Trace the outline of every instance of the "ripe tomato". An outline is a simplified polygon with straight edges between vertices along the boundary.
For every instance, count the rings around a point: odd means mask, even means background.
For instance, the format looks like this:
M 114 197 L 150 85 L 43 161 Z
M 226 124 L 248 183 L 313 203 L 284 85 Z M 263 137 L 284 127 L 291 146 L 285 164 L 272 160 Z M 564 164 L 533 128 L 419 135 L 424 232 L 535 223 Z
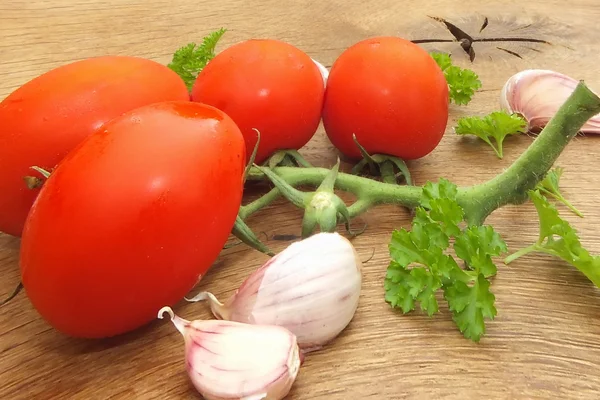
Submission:
M 269 40 L 249 40 L 234 45 L 217 54 L 200 73 L 192 89 L 191 96 L 192 100 L 212 105 L 226 112 L 240 128 L 245 138 L 249 159 L 257 140 L 257 134 L 253 129 L 260 131 L 260 143 L 255 162 L 260 163 L 278 150 L 287 149 L 300 149 L 310 140 L 316 131 L 320 122 L 324 88 L 323 78 L 318 67 L 308 55 L 292 45 L 281 41 Z
M 24 222 L 38 191 L 27 189 L 23 179 L 26 176 L 41 176 L 29 168 L 35 165 L 50 170 L 76 145 L 107 121 L 125 112 L 144 105 L 162 101 L 179 100 L 189 100 L 189 94 L 185 85 L 178 75 L 165 66 L 153 61 L 141 58 L 120 56 L 104 56 L 71 63 L 52 70 L 30 81 L 15 91 L 0 103 L 0 194 L 0 231 L 20 237 Z
M 71 336 L 91 338 L 107 337 L 132 330 L 154 319 L 162 306 L 171 305 L 183 298 L 216 259 L 231 231 L 242 199 L 245 152 L 243 137 L 234 122 L 220 110 L 206 105 L 187 101 L 158 103 L 133 110 L 107 123 L 67 155 L 43 186 L 26 221 L 21 244 L 21 271 L 23 284 L 29 298 L 42 317 L 58 330 Z
M 396 37 L 375 37 L 356 43 L 343 52 L 333 65 L 329 74 L 325 96 L 323 112 L 323 124 L 326 132 L 333 145 L 349 158 L 358 159 L 361 155 L 353 139 L 354 133 L 359 143 L 369 152 L 392 155 L 405 159 L 418 159 L 428 154 L 441 142 L 448 119 L 448 86 L 443 73 L 431 56 L 423 49 L 409 41 Z

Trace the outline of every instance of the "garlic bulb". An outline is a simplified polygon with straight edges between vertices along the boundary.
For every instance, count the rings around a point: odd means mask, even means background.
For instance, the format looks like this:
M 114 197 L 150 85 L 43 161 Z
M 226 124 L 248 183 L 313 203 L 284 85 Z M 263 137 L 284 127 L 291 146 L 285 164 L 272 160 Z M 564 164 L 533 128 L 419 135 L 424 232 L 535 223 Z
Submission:
M 210 320 L 189 321 L 175 315 L 170 307 L 162 307 L 157 317 L 162 319 L 165 312 L 169 314 L 174 325 L 184 337 L 187 372 L 193 385 L 206 400 L 279 400 L 287 396 L 298 374 L 302 361 L 302 356 L 299 350 L 295 336 L 285 328 L 274 326 L 251 325 L 228 321 Z
M 530 131 L 538 131 L 546 125 L 574 90 L 579 82 L 568 76 L 551 70 L 529 69 L 520 72 L 510 77 L 502 88 L 500 100 L 501 107 L 509 113 L 517 113 L 523 116 L 528 122 Z M 590 119 L 581 129 L 581 133 L 589 133 L 600 134 L 600 113 Z
M 362 280 L 361 273 L 362 264 L 354 247 L 348 240 L 339 234 L 322 232 L 292 244 L 271 259 L 247 278 L 233 296 L 222 305 L 210 292 L 203 292 L 188 301 L 208 300 L 212 311 L 216 318 L 254 324 L 277 325 L 287 328 L 297 336 L 299 346 L 305 353 L 318 349 L 336 337 L 352 320 L 358 305 Z

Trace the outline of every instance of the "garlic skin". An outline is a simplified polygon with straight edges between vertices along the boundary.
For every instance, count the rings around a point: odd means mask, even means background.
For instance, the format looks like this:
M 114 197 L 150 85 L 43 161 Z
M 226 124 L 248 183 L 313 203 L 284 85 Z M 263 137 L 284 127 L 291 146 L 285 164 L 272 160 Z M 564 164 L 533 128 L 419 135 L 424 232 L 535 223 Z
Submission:
M 274 325 L 282 326 L 296 335 L 301 350 L 305 353 L 319 349 L 340 334 L 352 320 L 358 306 L 362 281 L 361 271 L 362 263 L 353 245 L 345 238 L 336 232 L 332 233 L 321 232 L 294 243 L 272 258 L 248 277 L 232 297 L 222 304 L 210 292 L 203 292 L 188 301 L 208 300 L 212 311 L 216 318 L 253 324 Z
M 210 320 L 189 321 L 175 315 L 170 307 L 163 307 L 158 314 L 158 318 L 162 319 L 165 312 L 169 314 L 174 325 L 184 337 L 185 348 L 186 368 L 191 381 L 198 392 L 207 400 L 279 400 L 287 396 L 296 378 L 302 363 L 302 356 L 299 350 L 295 336 L 283 327 L 244 324 L 230 321 Z
M 530 131 L 540 131 L 556 113 L 573 91 L 579 82 L 571 77 L 551 70 L 535 69 L 528 69 L 517 73 L 508 79 L 502 89 L 500 97 L 500 106 L 509 113 L 517 113 L 523 116 L 528 122 Z M 597 114 L 585 123 L 580 131 L 583 133 L 600 134 L 600 114 Z
M 328 78 L 329 72 L 329 71 L 323 64 L 314 59 L 312 59 L 312 60 L 318 68 L 320 72 L 323 79 L 324 86 L 326 86 Z

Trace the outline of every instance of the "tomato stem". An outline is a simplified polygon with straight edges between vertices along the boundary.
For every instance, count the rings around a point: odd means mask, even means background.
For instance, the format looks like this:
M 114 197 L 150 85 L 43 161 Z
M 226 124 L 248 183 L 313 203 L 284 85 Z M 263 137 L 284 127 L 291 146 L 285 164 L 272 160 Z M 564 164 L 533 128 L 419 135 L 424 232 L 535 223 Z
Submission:
M 533 142 L 511 166 L 495 177 L 486 182 L 458 189 L 457 200 L 464 210 L 466 221 L 471 225 L 480 225 L 495 210 L 507 204 L 521 204 L 527 200 L 527 192 L 532 189 L 541 181 L 570 141 L 589 119 L 600 112 L 600 98 L 587 87 L 584 83 L 580 82 L 573 92 Z M 334 188 L 356 195 L 357 200 L 347 208 L 343 219 L 344 223 L 379 204 L 396 204 L 412 209 L 419 205 L 422 187 L 409 184 L 404 186 L 393 183 L 387 183 L 338 171 L 334 181 Z M 259 181 L 270 180 L 276 182 L 278 187 L 285 187 L 287 198 L 293 197 L 294 203 L 303 208 L 307 206 L 303 199 L 310 194 L 298 191 L 295 187 L 305 185 L 319 187 L 327 177 L 331 175 L 331 171 L 325 168 L 278 167 L 272 168 L 254 167 L 249 170 L 248 180 Z M 239 218 L 244 219 L 277 199 L 281 194 L 279 189 L 274 188 L 265 195 L 240 209 Z

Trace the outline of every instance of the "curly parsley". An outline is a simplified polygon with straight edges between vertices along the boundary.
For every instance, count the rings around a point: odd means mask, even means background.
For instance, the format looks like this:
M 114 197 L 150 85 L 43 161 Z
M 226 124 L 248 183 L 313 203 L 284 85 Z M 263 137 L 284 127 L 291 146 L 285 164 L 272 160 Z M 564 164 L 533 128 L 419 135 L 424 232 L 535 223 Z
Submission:
M 421 206 L 416 208 L 416 215 L 409 231 L 403 228 L 393 232 L 389 250 L 391 258 L 384 283 L 385 291 L 385 299 L 392 307 L 399 308 L 405 313 L 413 311 L 418 303 L 421 310 L 431 316 L 439 311 L 439 306 L 436 296 L 437 291 L 441 290 L 452 314 L 454 322 L 465 337 L 476 342 L 485 334 L 485 319 L 494 319 L 497 313 L 495 306 L 495 296 L 491 293 L 489 278 L 496 274 L 497 269 L 492 258 L 506 252 L 508 247 L 498 233 L 490 226 L 469 226 L 462 229 L 460 225 L 464 218 L 464 212 L 456 200 L 457 186 L 442 178 L 438 183 L 428 182 L 423 189 Z M 452 238 L 455 255 L 468 266 L 464 269 L 460 267 L 453 256 L 447 253 Z
M 199 73 L 215 55 L 215 49 L 218 42 L 227 30 L 222 28 L 204 37 L 202 42 L 199 46 L 195 43 L 190 43 L 179 49 L 174 53 L 172 61 L 167 66 L 178 74 L 183 79 L 190 91 Z
M 482 84 L 478 76 L 474 71 L 467 69 L 463 69 L 457 66 L 453 65 L 450 55 L 442 53 L 437 53 L 433 52 L 431 55 L 444 73 L 449 89 L 449 96 L 451 101 L 458 105 L 465 105 L 470 102 L 475 92 L 480 89 Z

